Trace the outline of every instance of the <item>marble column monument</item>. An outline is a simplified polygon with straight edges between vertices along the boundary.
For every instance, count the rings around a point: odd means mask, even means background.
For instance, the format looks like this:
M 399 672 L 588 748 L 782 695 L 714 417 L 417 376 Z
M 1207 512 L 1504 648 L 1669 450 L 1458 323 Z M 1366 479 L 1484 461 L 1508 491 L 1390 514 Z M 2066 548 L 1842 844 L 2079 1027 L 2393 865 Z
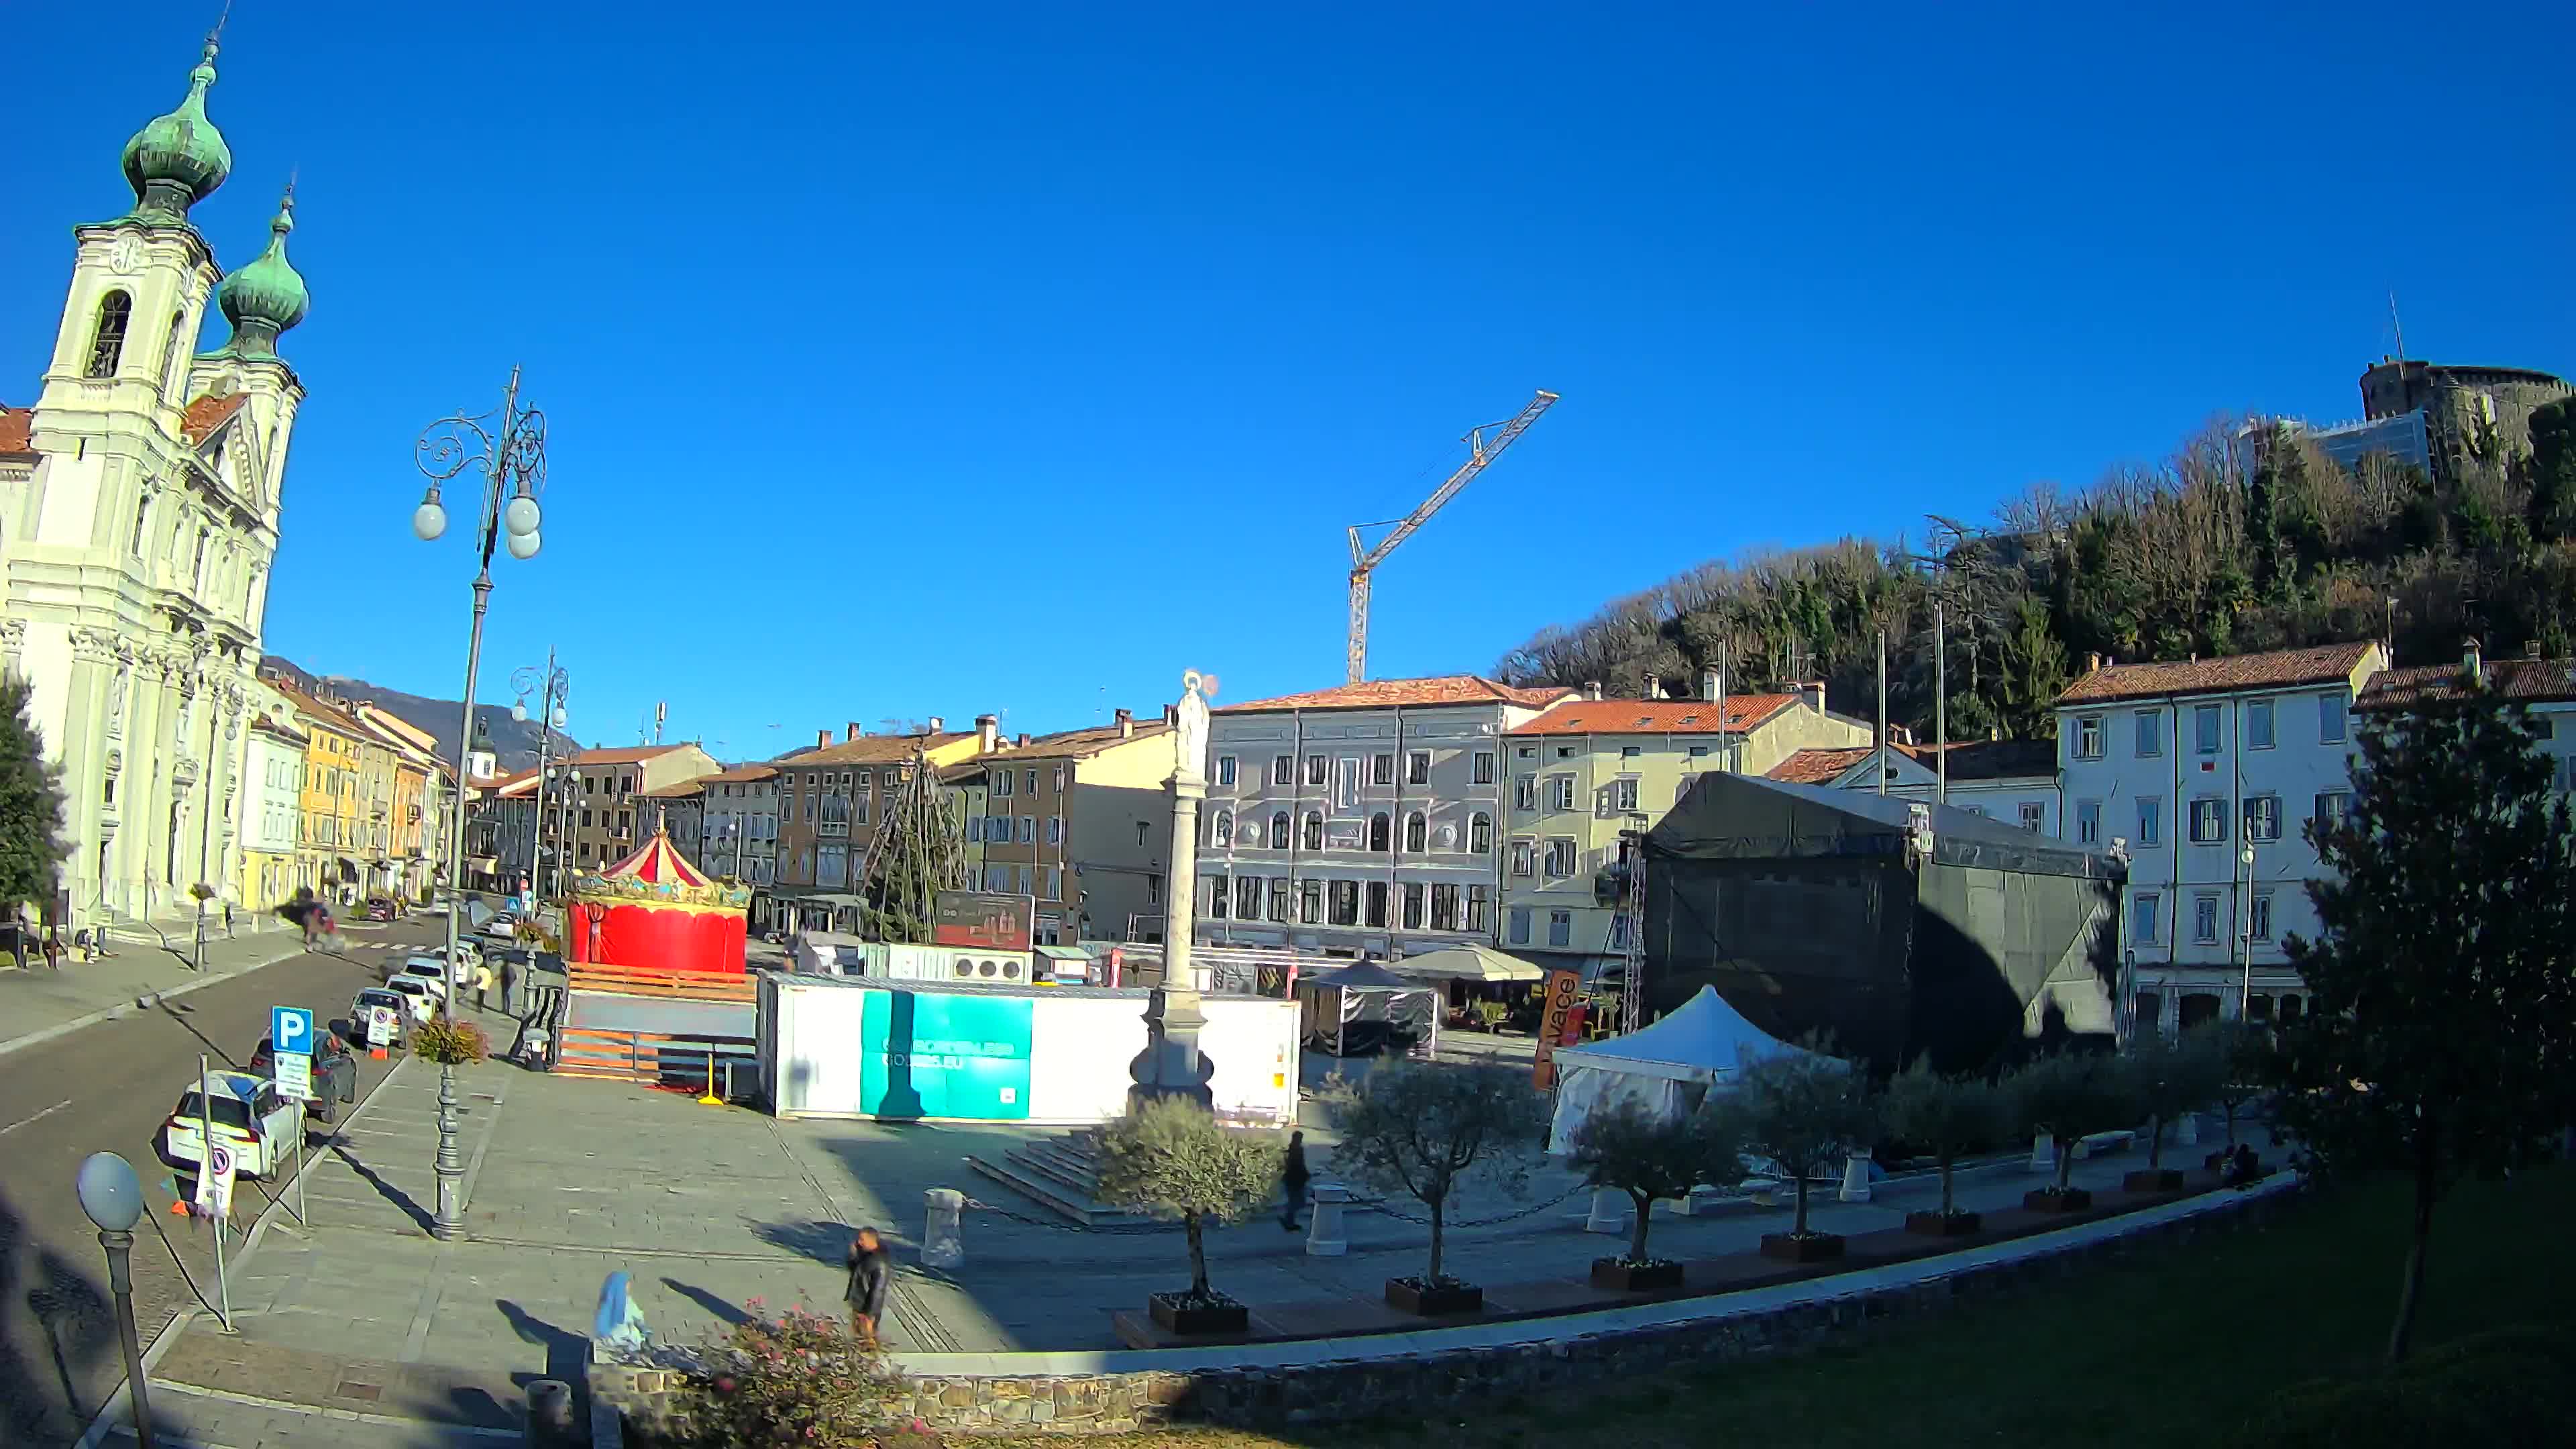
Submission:
M 1198 1036 L 1204 1020 L 1192 962 L 1196 842 L 1200 802 L 1205 796 L 1204 760 L 1208 730 L 1208 711 L 1200 672 L 1184 673 L 1184 694 L 1178 706 L 1177 757 L 1172 783 L 1173 814 L 1162 986 L 1154 991 L 1144 1019 L 1150 1036 L 1147 1047 L 1131 1065 L 1130 1105 L 1165 1097 L 1185 1097 L 1212 1108 L 1212 1066 L 1199 1051 Z

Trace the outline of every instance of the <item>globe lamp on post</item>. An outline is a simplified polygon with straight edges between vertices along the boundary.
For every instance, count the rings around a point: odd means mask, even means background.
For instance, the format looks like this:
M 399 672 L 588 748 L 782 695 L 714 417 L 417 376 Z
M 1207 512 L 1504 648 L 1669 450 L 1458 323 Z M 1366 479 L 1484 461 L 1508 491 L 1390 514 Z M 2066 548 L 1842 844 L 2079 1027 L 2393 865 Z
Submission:
M 143 1449 L 153 1449 L 155 1439 L 151 1423 L 146 1382 L 133 1307 L 130 1264 L 133 1230 L 144 1212 L 143 1190 L 133 1167 L 118 1154 L 103 1151 L 90 1155 L 77 1171 L 76 1192 L 83 1211 L 98 1230 L 99 1239 L 106 1252 L 136 1437 Z

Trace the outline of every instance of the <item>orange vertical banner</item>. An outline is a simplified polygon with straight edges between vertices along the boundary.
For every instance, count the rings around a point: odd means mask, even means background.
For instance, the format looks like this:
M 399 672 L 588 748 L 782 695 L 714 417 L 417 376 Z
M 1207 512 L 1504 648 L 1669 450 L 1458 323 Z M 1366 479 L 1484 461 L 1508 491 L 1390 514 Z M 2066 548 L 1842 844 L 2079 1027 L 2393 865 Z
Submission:
M 1554 1055 L 1571 1021 L 1581 993 L 1581 973 L 1574 970 L 1558 970 L 1551 973 L 1546 983 L 1544 1004 L 1537 1045 L 1533 1079 L 1536 1088 L 1543 1091 L 1552 1090 L 1556 1081 Z

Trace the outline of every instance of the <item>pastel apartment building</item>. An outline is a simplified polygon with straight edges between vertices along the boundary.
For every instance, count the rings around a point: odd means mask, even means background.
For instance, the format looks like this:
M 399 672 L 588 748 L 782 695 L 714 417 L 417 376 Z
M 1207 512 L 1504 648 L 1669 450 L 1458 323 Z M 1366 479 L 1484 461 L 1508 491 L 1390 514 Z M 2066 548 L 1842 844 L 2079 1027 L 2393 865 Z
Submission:
M 1905 800 L 1931 802 L 1944 798 L 1940 761 L 1947 759 L 1946 803 L 1951 807 L 2058 838 L 2062 813 L 2056 749 L 2051 741 L 1985 740 L 1938 746 L 1892 743 L 1883 760 L 1874 746 L 1804 749 L 1770 769 L 1768 777 L 1786 782 L 1866 791 L 1878 789 L 1877 773 L 1885 774 L 1885 793 Z
M 1508 800 L 1504 754 L 1508 734 L 1575 692 L 1556 688 L 1524 689 L 1469 675 L 1367 682 L 1218 708 L 1211 716 L 1193 925 L 1199 943 L 1284 946 L 1322 955 L 1395 957 L 1495 937 Z
M 2339 817 L 2350 805 L 2354 705 L 2390 664 L 2383 644 L 2367 641 L 2182 662 L 2121 665 L 2095 658 L 2055 704 L 2064 806 L 2060 838 L 2092 849 L 2124 848 L 2130 861 L 2122 939 L 2135 1022 L 2170 1030 L 2221 1017 L 2294 1019 L 2303 1005 L 2304 990 L 2281 948 L 2285 937 L 2318 931 L 2304 883 L 2320 874 L 2320 861 L 2302 833 L 2310 819 Z
M 965 821 L 964 842 L 985 891 L 1032 896 L 1034 937 L 1039 945 L 1068 945 L 1084 939 L 1161 940 L 1171 826 L 1170 784 L 1176 767 L 1177 732 L 1170 717 L 1141 721 L 1122 707 L 1108 724 L 1029 738 L 943 774 L 943 781 L 982 803 Z
M 1763 774 L 1789 759 L 1820 751 L 1870 753 L 1871 725 L 1825 711 L 1820 683 L 1789 692 L 1725 694 L 1714 671 L 1703 674 L 1698 698 L 1604 699 L 1596 685 L 1510 728 L 1504 736 L 1507 801 L 1500 822 L 1501 947 L 1550 969 L 1576 968 L 1593 977 L 1627 950 L 1622 902 L 1606 873 L 1625 859 L 1627 833 L 1651 829 L 1703 773 L 1723 771 Z
M 866 735 L 852 722 L 844 738 L 835 743 L 828 730 L 819 731 L 816 747 L 774 761 L 778 774 L 775 898 L 788 924 L 799 928 L 857 932 L 863 905 L 857 891 L 870 845 L 887 809 L 919 759 L 934 771 L 955 765 L 995 747 L 996 739 L 988 724 L 973 732 L 946 732 L 943 720 L 933 716 L 920 734 Z

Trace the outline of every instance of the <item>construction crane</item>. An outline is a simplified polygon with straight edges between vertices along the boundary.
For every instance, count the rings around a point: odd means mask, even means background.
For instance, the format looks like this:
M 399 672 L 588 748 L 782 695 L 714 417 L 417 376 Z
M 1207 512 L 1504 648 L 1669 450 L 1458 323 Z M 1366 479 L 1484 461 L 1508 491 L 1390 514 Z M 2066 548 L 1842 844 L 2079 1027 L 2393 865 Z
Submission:
M 1383 526 L 1369 523 L 1348 528 L 1353 565 L 1349 578 L 1350 601 L 1347 646 L 1347 683 L 1361 683 L 1365 674 L 1372 572 L 1398 546 L 1440 510 L 1538 419 L 1558 398 L 1558 394 L 1539 389 L 1531 402 L 1513 419 L 1472 429 L 1462 440 L 1470 446 L 1471 457 L 1410 515 L 1395 523 L 1393 529 L 1372 548 L 1363 548 L 1362 529 Z

